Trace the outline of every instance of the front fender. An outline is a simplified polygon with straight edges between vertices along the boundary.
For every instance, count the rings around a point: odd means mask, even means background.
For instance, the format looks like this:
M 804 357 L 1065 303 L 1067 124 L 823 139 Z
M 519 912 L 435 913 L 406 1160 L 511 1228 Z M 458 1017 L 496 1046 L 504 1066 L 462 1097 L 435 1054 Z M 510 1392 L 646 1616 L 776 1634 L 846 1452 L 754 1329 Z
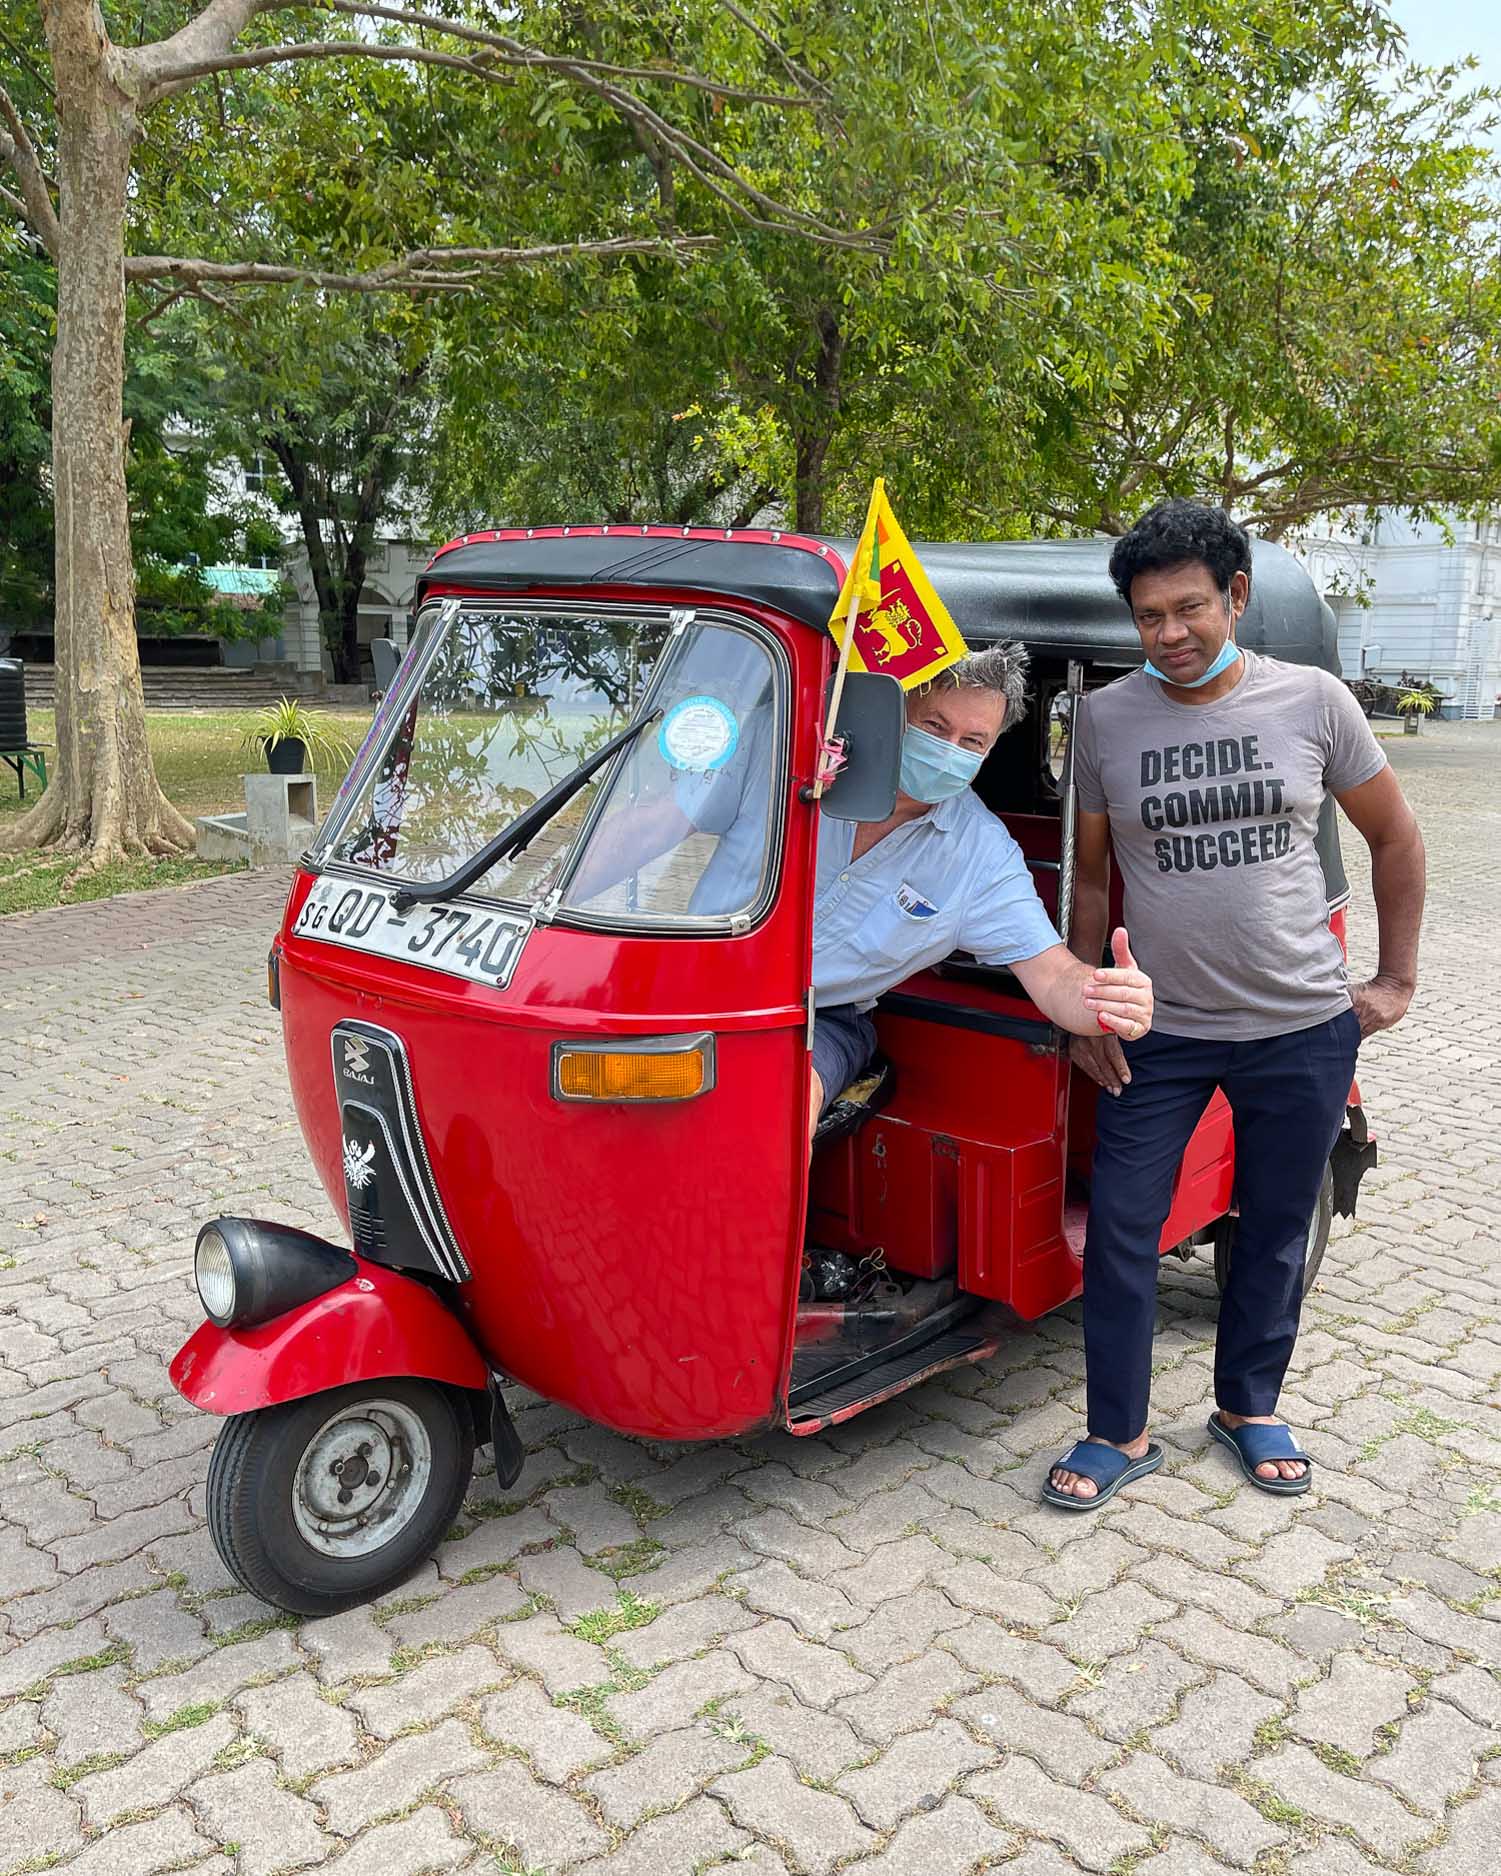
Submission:
M 292 1310 L 254 1327 L 227 1330 L 205 1321 L 179 1350 L 168 1371 L 174 1387 L 191 1404 L 214 1414 L 232 1415 L 283 1403 L 351 1383 L 391 1377 L 425 1378 L 473 1390 L 485 1390 L 489 1376 L 486 1364 L 462 1322 L 422 1282 L 361 1259 L 359 1275 Z

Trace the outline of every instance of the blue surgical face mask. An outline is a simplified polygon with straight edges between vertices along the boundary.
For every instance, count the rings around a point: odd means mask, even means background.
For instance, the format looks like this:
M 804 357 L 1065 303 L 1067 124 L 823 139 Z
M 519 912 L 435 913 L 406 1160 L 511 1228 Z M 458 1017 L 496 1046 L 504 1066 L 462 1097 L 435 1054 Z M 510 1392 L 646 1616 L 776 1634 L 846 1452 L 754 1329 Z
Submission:
M 913 799 L 935 804 L 960 793 L 973 782 L 984 760 L 983 754 L 970 751 L 909 725 L 902 743 L 899 783 L 901 791 Z
M 1221 674 L 1241 657 L 1241 651 L 1232 636 L 1227 638 L 1219 653 L 1199 678 L 1188 680 L 1167 676 L 1148 660 L 1144 667 L 1148 675 L 1175 687 L 1193 689 L 1202 687 Z M 1232 632 L 1234 621 L 1232 615 L 1231 624 Z

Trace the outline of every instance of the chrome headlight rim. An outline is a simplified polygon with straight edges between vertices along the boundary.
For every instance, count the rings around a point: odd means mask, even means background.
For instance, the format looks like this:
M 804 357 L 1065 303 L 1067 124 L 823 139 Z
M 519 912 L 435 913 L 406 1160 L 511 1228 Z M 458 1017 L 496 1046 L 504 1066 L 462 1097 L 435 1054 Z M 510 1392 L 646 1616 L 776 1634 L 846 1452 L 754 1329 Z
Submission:
M 226 1327 L 234 1320 L 239 1287 L 234 1262 L 226 1238 L 215 1222 L 200 1229 L 195 1247 L 194 1262 L 194 1277 L 200 1303 L 208 1319 L 220 1327 Z

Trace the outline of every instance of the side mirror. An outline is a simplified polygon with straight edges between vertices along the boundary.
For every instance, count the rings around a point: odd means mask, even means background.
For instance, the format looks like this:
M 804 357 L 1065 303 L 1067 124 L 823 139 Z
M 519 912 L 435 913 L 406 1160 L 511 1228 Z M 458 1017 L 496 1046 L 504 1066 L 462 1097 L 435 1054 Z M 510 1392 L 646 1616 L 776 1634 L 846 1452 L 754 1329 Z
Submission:
M 374 638 L 370 642 L 373 669 L 374 689 L 384 695 L 392 687 L 402 658 L 390 638 Z
M 861 822 L 879 822 L 889 817 L 895 806 L 906 717 L 904 693 L 898 679 L 882 673 L 852 672 L 847 673 L 834 734 L 847 738 L 847 762 L 821 798 L 822 811 L 833 819 Z

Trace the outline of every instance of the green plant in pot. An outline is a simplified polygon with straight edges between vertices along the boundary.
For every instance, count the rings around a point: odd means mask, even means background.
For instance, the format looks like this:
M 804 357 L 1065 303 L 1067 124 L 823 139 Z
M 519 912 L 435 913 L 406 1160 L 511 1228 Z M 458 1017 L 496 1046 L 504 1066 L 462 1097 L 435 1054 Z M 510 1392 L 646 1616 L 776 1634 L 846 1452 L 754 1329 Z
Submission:
M 1436 708 L 1437 699 L 1430 690 L 1408 689 L 1397 698 L 1396 711 L 1402 716 L 1405 734 L 1418 734 L 1423 720 Z
M 284 697 L 256 714 L 241 740 L 243 748 L 263 753 L 270 773 L 303 774 L 311 763 L 327 766 L 347 766 L 352 753 L 350 744 L 298 701 Z

